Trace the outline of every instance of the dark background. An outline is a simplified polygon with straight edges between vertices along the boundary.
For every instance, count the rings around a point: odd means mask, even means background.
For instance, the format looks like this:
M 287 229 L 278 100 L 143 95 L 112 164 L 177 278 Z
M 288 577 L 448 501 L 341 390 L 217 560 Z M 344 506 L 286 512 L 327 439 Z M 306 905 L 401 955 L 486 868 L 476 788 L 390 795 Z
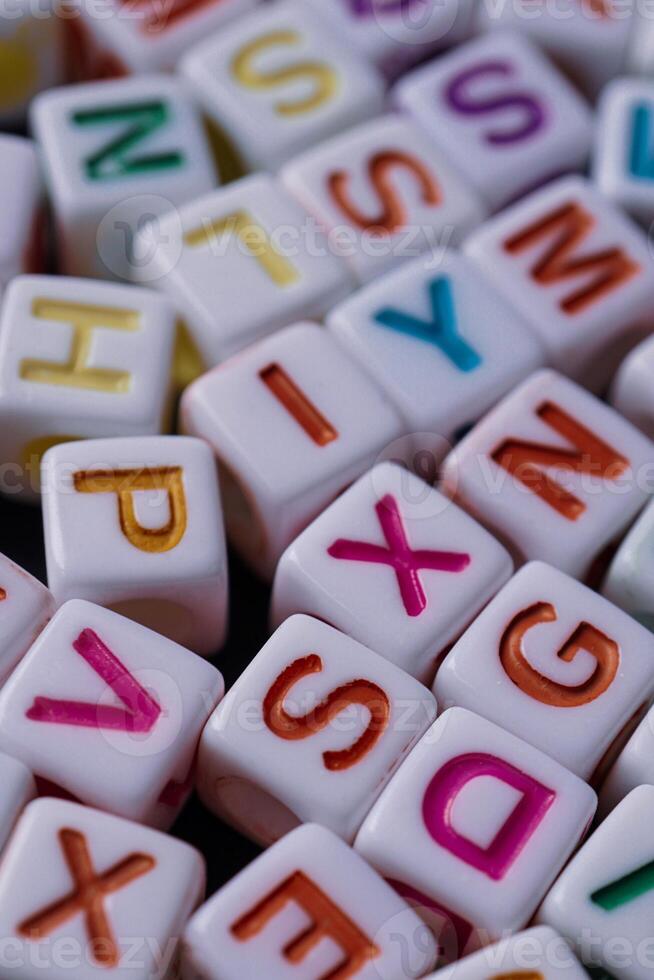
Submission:
M 256 579 L 234 556 L 230 554 L 230 628 L 226 645 L 212 662 L 223 674 L 227 687 L 231 686 L 267 640 L 269 634 L 267 622 L 269 598 L 269 588 Z M 206 857 L 208 876 L 207 895 L 211 895 L 260 853 L 256 846 L 228 827 L 202 806 L 197 797 L 193 796 L 170 833 L 196 846 Z M 0 498 L 0 539 L 2 552 L 45 583 L 46 577 L 41 512 L 39 507 L 19 504 Z

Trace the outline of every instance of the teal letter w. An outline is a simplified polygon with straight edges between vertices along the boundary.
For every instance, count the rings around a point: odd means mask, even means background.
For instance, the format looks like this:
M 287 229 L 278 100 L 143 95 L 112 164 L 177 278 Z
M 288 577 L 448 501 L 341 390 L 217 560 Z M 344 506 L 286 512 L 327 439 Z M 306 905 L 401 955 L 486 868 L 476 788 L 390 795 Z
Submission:
M 480 366 L 483 358 L 457 333 L 457 320 L 450 281 L 447 277 L 436 277 L 428 285 L 432 319 L 429 323 L 392 307 L 379 310 L 374 317 L 375 321 L 381 325 L 400 332 L 422 341 L 436 345 L 461 372 L 471 372 Z

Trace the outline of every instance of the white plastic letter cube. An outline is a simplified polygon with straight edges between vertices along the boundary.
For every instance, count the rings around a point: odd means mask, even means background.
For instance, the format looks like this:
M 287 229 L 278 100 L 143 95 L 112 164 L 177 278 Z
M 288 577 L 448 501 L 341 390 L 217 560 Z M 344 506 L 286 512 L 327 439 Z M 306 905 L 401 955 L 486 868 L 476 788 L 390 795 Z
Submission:
M 106 606 L 203 655 L 214 654 L 223 644 L 227 622 L 227 562 L 216 463 L 210 448 L 200 440 L 171 436 L 77 442 L 51 449 L 43 460 L 43 502 L 48 582 L 58 604 L 77 597 Z
M 271 577 L 280 555 L 302 529 L 349 484 L 374 463 L 378 453 L 402 433 L 401 421 L 384 396 L 322 327 L 308 323 L 295 325 L 257 344 L 233 360 L 203 376 L 186 391 L 182 404 L 182 423 L 187 432 L 204 438 L 213 448 L 220 462 L 227 531 L 234 545 L 262 576 Z
M 434 939 L 419 918 L 356 853 L 329 831 L 316 825 L 307 825 L 292 832 L 257 859 L 199 909 L 184 931 L 183 980 L 195 980 L 199 975 L 208 980 L 241 980 L 258 977 L 268 980 L 291 980 L 295 977 L 352 978 L 359 980 L 385 980 L 422 977 L 431 967 L 437 954 Z
M 14 277 L 22 273 L 37 272 L 41 271 L 44 259 L 44 227 L 45 221 L 42 180 L 39 161 L 35 146 L 31 141 L 14 136 L 2 135 L 0 139 L 0 294 Z
M 509 546 L 518 562 L 539 558 L 577 578 L 589 576 L 595 560 L 624 532 L 648 499 L 652 481 L 653 444 L 614 411 L 569 380 L 548 370 L 533 375 L 495 407 L 450 454 L 443 467 L 443 488 Z
M 0 555 L 0 685 L 4 682 L 53 615 L 55 610 L 55 599 L 44 585 L 1 553 Z
M 224 691 L 221 674 L 205 661 L 163 637 L 108 610 L 80 599 L 67 602 L 56 614 L 0 692 L 0 748 L 23 762 L 36 774 L 83 802 L 125 817 L 163 827 L 170 826 L 193 786 L 191 769 L 202 728 Z
M 651 151 L 654 116 L 654 84 L 648 80 L 620 78 L 615 80 L 604 89 L 598 109 L 597 135 L 593 166 L 594 179 L 603 193 L 646 225 L 654 221 L 654 157 Z
M 383 658 L 328 625 L 306 616 L 296 615 L 282 623 L 210 718 L 202 737 L 198 766 L 200 790 L 207 805 L 241 830 L 266 845 L 302 821 L 321 823 L 351 841 L 374 801 L 412 747 L 436 717 L 436 703 L 426 688 Z
M 650 438 L 654 438 L 654 338 L 650 337 L 639 344 L 623 361 L 614 377 L 610 393 L 610 400 L 617 411 L 639 428 Z
M 654 787 L 654 708 L 652 708 L 641 721 L 614 763 L 601 788 L 600 797 L 600 813 L 605 816 L 616 806 L 634 789 L 643 784 Z
M 612 560 L 602 586 L 602 592 L 607 598 L 650 629 L 654 631 L 654 504 L 649 504 L 621 542 Z
M 24 807 L 36 796 L 36 786 L 30 772 L 22 763 L 7 755 L 0 753 L 0 783 L 2 787 L 0 794 L 0 853 L 4 847 L 17 820 Z
M 632 717 L 649 701 L 654 691 L 654 636 L 593 591 L 543 563 L 533 562 L 523 568 L 481 613 L 446 658 L 437 675 L 434 690 L 443 709 L 455 705 L 467 708 L 502 726 L 548 754 L 584 779 L 588 779 Z
M 275 624 L 297 611 L 321 618 L 374 650 L 425 682 L 432 679 L 439 654 L 462 633 L 478 612 L 512 574 L 512 563 L 506 551 L 474 520 L 423 481 L 394 463 L 382 463 L 364 476 L 325 511 L 293 543 L 280 560 L 274 584 L 272 614 Z

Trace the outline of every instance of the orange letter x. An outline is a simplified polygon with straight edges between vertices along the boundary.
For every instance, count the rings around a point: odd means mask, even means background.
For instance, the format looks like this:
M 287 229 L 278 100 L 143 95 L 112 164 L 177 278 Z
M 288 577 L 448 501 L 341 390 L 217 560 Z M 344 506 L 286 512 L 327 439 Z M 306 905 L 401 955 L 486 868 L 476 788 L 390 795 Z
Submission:
M 59 839 L 70 873 L 75 885 L 74 890 L 60 900 L 42 910 L 18 926 L 19 933 L 26 938 L 34 940 L 45 938 L 80 912 L 85 916 L 86 928 L 91 942 L 93 955 L 97 963 L 106 967 L 116 967 L 121 959 L 104 907 L 104 897 L 120 890 L 152 870 L 157 862 L 150 856 L 137 853 L 130 855 L 101 875 L 97 874 L 93 865 L 86 838 L 81 832 L 69 829 L 61 829 Z

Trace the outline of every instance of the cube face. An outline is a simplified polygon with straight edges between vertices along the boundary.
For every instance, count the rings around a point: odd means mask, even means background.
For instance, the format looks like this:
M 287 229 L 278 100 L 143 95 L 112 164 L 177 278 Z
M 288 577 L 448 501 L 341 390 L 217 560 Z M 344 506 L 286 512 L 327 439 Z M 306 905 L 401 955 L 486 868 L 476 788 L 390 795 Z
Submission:
M 374 871 L 330 831 L 315 825 L 307 825 L 289 834 L 262 855 L 206 903 L 189 922 L 184 935 L 183 975 L 188 978 L 200 974 L 208 980 L 239 980 L 247 976 L 284 980 L 293 976 L 355 976 L 364 980 L 400 976 L 410 978 L 423 976 L 432 966 L 436 956 L 435 941 L 416 915 Z M 289 903 L 298 907 L 291 912 Z
M 605 84 L 622 73 L 631 36 L 632 16 L 625 16 L 617 0 L 603 0 L 599 3 L 584 2 L 567 6 L 564 15 L 546 6 L 532 8 L 522 0 L 518 4 L 493 7 L 483 5 L 478 8 L 478 28 L 488 31 L 512 29 L 524 34 L 547 53 L 590 99 L 594 100 Z
M 0 797 L 0 852 L 2 851 L 22 810 L 36 794 L 36 786 L 29 770 L 14 758 L 0 753 L 0 779 L 2 783 L 2 793 Z
M 618 79 L 609 84 L 603 92 L 598 109 L 598 132 L 593 163 L 593 175 L 601 191 L 618 205 L 624 208 L 640 221 L 647 224 L 654 220 L 654 189 L 652 185 L 652 166 L 649 151 L 649 136 L 651 132 L 654 112 L 654 86 L 648 80 L 630 79 Z
M 77 804 L 47 798 L 31 804 L 22 816 L 6 850 L 0 877 L 0 932 L 12 945 L 12 971 L 18 980 L 28 980 L 40 964 L 55 979 L 96 980 L 100 977 L 141 980 L 165 973 L 165 957 L 174 957 L 184 923 L 204 894 L 204 867 L 202 858 L 193 848 L 168 836 Z M 96 889 L 81 890 L 84 881 L 92 882 Z M 135 950 L 135 937 L 144 937 Z
M 331 19 L 337 28 L 366 56 L 388 75 L 394 76 L 430 53 L 460 42 L 469 33 L 472 9 L 470 3 L 457 4 L 449 2 L 424 8 L 420 0 L 403 0 L 389 3 L 382 0 L 312 0 L 308 4 Z
M 445 708 L 455 705 L 467 708 L 510 730 L 585 779 L 589 778 L 626 725 L 649 700 L 654 689 L 654 636 L 590 589 L 544 563 L 534 562 L 522 569 L 488 605 L 448 655 L 438 673 L 434 687 L 439 703 Z
M 143 228 L 135 249 L 145 257 L 135 276 L 145 284 L 150 283 L 169 295 L 184 318 L 206 365 L 213 366 L 264 336 L 303 317 L 320 317 L 351 290 L 353 281 L 344 261 L 331 253 L 325 234 L 310 217 L 272 178 L 258 176 L 246 178 L 170 214 L 156 226 Z
M 438 971 L 425 980 L 488 980 L 489 976 L 498 979 L 505 976 L 528 978 L 535 980 L 587 980 L 588 975 L 570 949 L 566 941 L 552 929 L 545 926 L 539 926 L 521 932 L 443 969 Z
M 518 34 L 494 33 L 474 40 L 410 75 L 399 83 L 395 91 L 395 103 L 411 114 L 493 209 L 501 207 L 554 176 L 583 168 L 591 145 L 592 123 L 590 111 L 579 95 L 536 48 Z
M 0 25 L 0 46 L 5 69 L 0 87 L 0 122 L 4 128 L 23 124 L 31 100 L 41 91 L 64 81 L 64 53 L 63 20 L 54 9 L 54 4 L 45 3 L 36 10 L 27 0 L 18 0 L 5 14 Z
M 0 645 L 0 683 L 4 682 L 52 616 L 55 610 L 55 600 L 51 593 L 38 581 L 4 555 L 0 555 L 0 634 L 2 638 Z
M 356 838 L 355 849 L 385 877 L 417 891 L 469 924 L 472 932 L 489 939 L 497 938 L 506 930 L 515 931 L 527 923 L 550 884 L 575 847 L 595 812 L 596 796 L 588 786 L 557 763 L 500 728 L 462 709 L 454 708 L 444 713 L 418 744 L 370 812 Z
M 407 430 L 413 433 L 433 433 L 451 445 L 459 431 L 477 420 L 507 392 L 545 361 L 540 345 L 510 306 L 482 280 L 470 260 L 451 250 L 435 260 L 423 258 L 373 284 L 338 306 L 326 320 L 334 335 L 386 391 L 402 415 Z
M 572 177 L 556 181 L 486 223 L 466 241 L 464 250 L 499 291 L 519 310 L 544 344 L 552 366 L 594 390 L 601 390 L 610 378 L 615 363 L 649 331 L 654 285 L 654 270 L 648 244 L 642 232 L 582 178 Z
M 3 135 L 0 139 L 0 212 L 2 216 L 0 246 L 0 290 L 4 289 L 14 277 L 22 273 L 38 271 L 43 261 L 43 247 L 42 236 L 44 216 L 42 208 L 43 202 L 43 187 L 39 163 L 34 144 L 29 140 L 14 136 Z
M 38 776 L 52 782 L 85 803 L 139 821 L 171 825 L 181 800 L 203 725 L 223 693 L 223 679 L 217 670 L 180 646 L 112 612 L 80 599 L 66 603 L 45 629 L 3 689 L 0 699 L 0 749 L 18 758 Z
M 471 518 L 431 487 L 396 464 L 382 463 L 364 476 L 311 524 L 283 555 L 275 578 L 272 617 L 277 624 L 293 612 L 304 612 L 325 620 L 371 648 L 423 681 L 432 679 L 438 655 L 454 640 L 513 572 L 507 552 Z
M 180 436 L 81 441 L 50 450 L 43 461 L 43 504 L 48 582 L 59 604 L 77 597 L 114 609 L 196 652 L 211 655 L 223 644 L 227 621 L 227 563 L 221 505 L 215 461 L 209 447 L 201 441 Z
M 373 67 L 342 43 L 342 36 L 325 17 L 299 0 L 278 0 L 273 4 L 267 5 L 194 48 L 182 59 L 181 68 L 207 114 L 227 130 L 244 160 L 252 169 L 274 171 L 300 151 L 381 112 L 384 94 L 384 83 Z
M 651 630 L 654 626 L 654 601 L 651 596 L 654 585 L 654 557 L 650 554 L 654 541 L 654 507 L 650 504 L 643 512 L 621 543 L 612 561 L 601 587 L 602 594 Z
M 72 275 L 127 279 L 141 260 L 133 251 L 133 237 L 142 225 L 190 199 L 209 192 L 218 182 L 198 112 L 179 81 L 161 76 L 154 76 L 67 87 L 44 94 L 35 101 L 30 119 L 42 154 L 47 187 L 53 203 L 60 239 L 58 244 L 63 271 Z
M 91 62 L 91 72 L 111 58 L 115 65 L 126 72 L 142 75 L 157 72 L 173 71 L 184 52 L 208 34 L 221 29 L 231 21 L 254 9 L 259 0 L 175 0 L 163 10 L 152 0 L 146 0 L 130 7 L 127 0 L 116 0 L 108 5 L 102 0 L 91 0 L 79 8 L 84 31 L 91 34 L 93 46 L 99 51 Z
M 610 395 L 611 402 L 618 412 L 627 418 L 650 438 L 654 438 L 654 393 L 652 387 L 652 379 L 654 375 L 654 338 L 645 340 L 630 353 L 620 366 L 613 380 Z
M 651 709 L 638 726 L 616 760 L 602 785 L 600 795 L 600 813 L 605 816 L 612 810 L 633 790 L 642 785 L 654 786 L 654 767 L 651 762 L 654 757 L 654 709 Z
M 227 364 L 203 376 L 185 394 L 182 405 L 182 419 L 185 430 L 208 441 L 221 463 L 227 527 L 230 539 L 248 561 L 264 576 L 271 576 L 278 558 L 298 533 L 347 486 L 373 463 L 379 452 L 402 433 L 400 419 L 384 396 L 321 327 L 306 323 L 293 326 L 257 344 Z
M 443 470 L 444 489 L 508 544 L 517 561 L 541 560 L 579 579 L 588 574 L 596 558 L 624 531 L 647 500 L 652 444 L 618 414 L 573 383 L 549 370 L 533 375 L 489 413 L 446 459 Z
M 343 234 L 342 252 L 359 281 L 365 282 L 419 255 L 459 241 L 484 218 L 485 210 L 477 197 L 415 123 L 402 117 L 389 115 L 355 128 L 307 152 L 286 165 L 280 175 L 283 185 L 327 228 L 335 244 Z
M 274 835 L 274 821 L 266 821 L 265 796 L 272 796 L 300 821 L 321 823 L 350 841 L 376 798 L 412 747 L 436 717 L 436 703 L 426 688 L 375 653 L 324 623 L 306 616 L 293 616 L 279 627 L 213 715 L 202 737 L 199 766 L 199 781 L 205 801 L 216 812 L 256 838 L 264 827 L 266 845 Z M 262 790 L 262 806 L 253 807 L 252 786 Z M 244 788 L 240 806 L 235 808 L 239 787 Z
M 651 867 L 654 844 L 651 815 L 654 798 L 654 786 L 639 786 L 619 805 L 593 834 L 565 870 L 547 896 L 539 913 L 539 919 L 556 929 L 569 940 L 587 966 L 602 967 L 619 980 L 643 980 L 651 976 L 654 961 L 651 945 L 651 926 L 654 897 L 651 888 Z
M 159 433 L 167 420 L 170 392 L 170 376 L 175 338 L 175 310 L 167 300 L 148 290 L 63 277 L 34 276 L 15 279 L 3 298 L 0 352 L 0 411 L 12 424 L 2 426 L 2 458 L 22 467 L 20 480 L 8 492 L 34 496 L 39 488 L 38 469 L 43 451 L 56 443 L 83 437 L 152 434 Z

